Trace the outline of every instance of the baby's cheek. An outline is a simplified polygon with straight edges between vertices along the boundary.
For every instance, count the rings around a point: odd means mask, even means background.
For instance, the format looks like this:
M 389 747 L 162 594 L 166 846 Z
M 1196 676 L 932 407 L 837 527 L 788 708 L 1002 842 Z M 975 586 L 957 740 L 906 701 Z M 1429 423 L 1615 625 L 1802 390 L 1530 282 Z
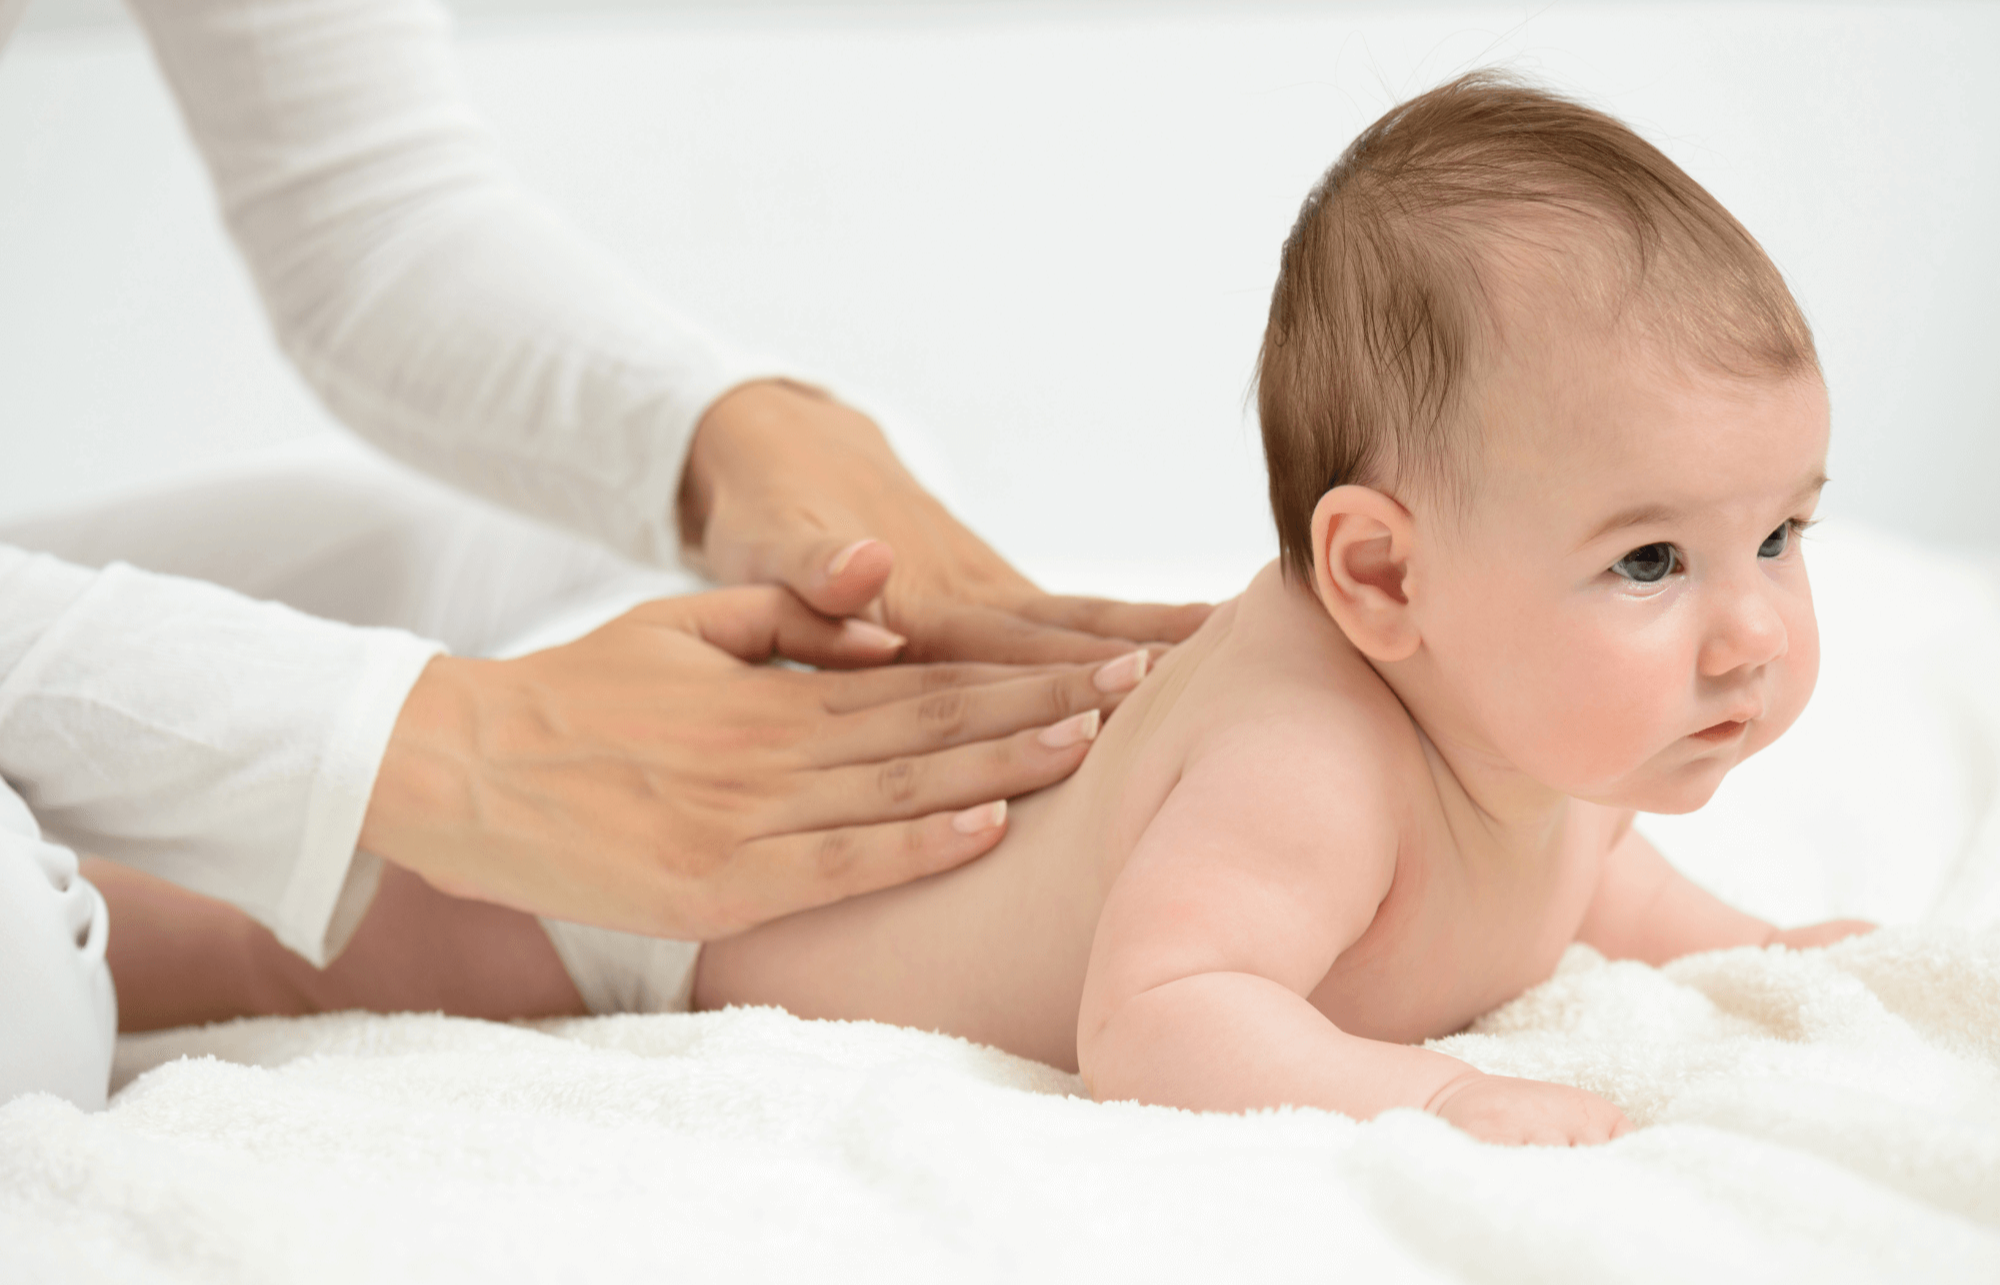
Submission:
M 1597 753 L 1594 765 L 1596 781 L 1606 785 L 1634 773 L 1684 733 L 1682 707 L 1673 686 L 1661 676 L 1651 676 L 1649 680 L 1630 674 L 1630 681 L 1610 688 L 1611 693 L 1599 705 L 1589 723 Z
M 1820 661 L 1819 643 L 1815 618 L 1808 605 L 1798 618 L 1788 621 L 1788 645 L 1786 655 L 1774 664 L 1771 676 L 1770 702 L 1765 721 L 1767 725 L 1764 745 L 1774 740 L 1793 724 L 1807 706 L 1816 687 Z
M 1802 611 L 1800 620 L 1791 631 L 1793 642 L 1788 651 L 1788 667 L 1792 672 L 1798 705 L 1801 710 L 1809 700 L 1816 685 L 1820 662 L 1819 638 L 1816 617 L 1808 600 Z
M 1579 793 L 1611 785 L 1643 764 L 1660 750 L 1663 739 L 1677 736 L 1678 695 L 1685 687 L 1685 678 L 1671 673 L 1671 666 L 1646 649 L 1603 645 L 1577 648 L 1559 657 L 1542 682 L 1543 699 L 1535 721 L 1543 730 L 1543 755 L 1549 784 Z

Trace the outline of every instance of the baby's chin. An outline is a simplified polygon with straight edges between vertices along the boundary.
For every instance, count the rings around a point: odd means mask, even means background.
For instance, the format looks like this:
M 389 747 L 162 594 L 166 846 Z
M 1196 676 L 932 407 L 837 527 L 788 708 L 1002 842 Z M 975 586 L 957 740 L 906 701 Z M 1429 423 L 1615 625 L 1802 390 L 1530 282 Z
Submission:
M 1683 742 L 1676 742 L 1655 759 L 1643 764 L 1607 785 L 1566 792 L 1572 797 L 1610 807 L 1667 815 L 1687 814 L 1705 807 L 1730 771 L 1771 744 L 1787 730 L 1795 718 L 1796 714 L 1753 722 L 1739 742 L 1687 758 Z
M 1730 761 L 1696 760 L 1671 770 L 1623 781 L 1611 787 L 1577 793 L 1572 796 L 1608 807 L 1665 815 L 1678 815 L 1697 811 L 1709 802 L 1734 763 Z

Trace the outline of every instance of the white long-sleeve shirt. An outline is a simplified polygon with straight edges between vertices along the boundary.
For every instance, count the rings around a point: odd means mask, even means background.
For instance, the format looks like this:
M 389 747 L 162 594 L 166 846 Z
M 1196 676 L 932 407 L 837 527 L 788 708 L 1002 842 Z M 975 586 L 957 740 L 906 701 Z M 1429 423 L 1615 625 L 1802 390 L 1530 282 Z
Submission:
M 389 453 L 467 489 L 582 532 L 640 560 L 666 561 L 675 549 L 673 505 L 687 444 L 703 411 L 727 389 L 770 371 L 716 345 L 647 295 L 514 183 L 456 85 L 448 16 L 434 0 L 131 0 L 214 179 L 223 214 L 257 284 L 281 347 L 338 417 Z M 0 545 L 0 772 L 53 837 L 240 905 L 315 963 L 335 954 L 371 896 L 378 866 L 353 850 L 376 772 L 401 703 L 437 646 L 398 631 L 340 626 L 202 584 L 116 566 L 94 571 Z M 0 0 L 1 40 L 28 0 Z

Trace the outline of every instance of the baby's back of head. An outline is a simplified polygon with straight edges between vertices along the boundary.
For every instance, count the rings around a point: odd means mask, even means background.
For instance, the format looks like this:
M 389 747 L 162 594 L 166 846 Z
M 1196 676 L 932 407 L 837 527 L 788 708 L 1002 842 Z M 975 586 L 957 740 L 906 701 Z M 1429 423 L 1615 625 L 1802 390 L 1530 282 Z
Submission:
M 1319 497 L 1340 483 L 1369 484 L 1408 502 L 1418 494 L 1463 504 L 1475 484 L 1480 433 L 1475 390 L 1482 369 L 1509 340 L 1511 316 L 1553 308 L 1589 325 L 1634 326 L 1675 359 L 1749 379 L 1818 369 L 1810 331 L 1780 274 L 1753 237 L 1698 183 L 1622 123 L 1600 112 L 1495 73 L 1476 71 L 1390 110 L 1354 140 L 1308 197 L 1284 248 L 1259 365 L 1258 398 L 1273 509 L 1287 573 L 1312 583 L 1311 522 Z

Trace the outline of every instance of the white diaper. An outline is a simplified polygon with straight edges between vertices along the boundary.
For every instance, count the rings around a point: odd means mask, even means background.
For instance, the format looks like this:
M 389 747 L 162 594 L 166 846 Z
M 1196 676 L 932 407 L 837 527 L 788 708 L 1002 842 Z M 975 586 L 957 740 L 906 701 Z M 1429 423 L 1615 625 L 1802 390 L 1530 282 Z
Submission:
M 690 1009 L 700 943 L 657 938 L 545 918 L 540 923 L 587 1007 L 594 1014 L 686 1012 Z

